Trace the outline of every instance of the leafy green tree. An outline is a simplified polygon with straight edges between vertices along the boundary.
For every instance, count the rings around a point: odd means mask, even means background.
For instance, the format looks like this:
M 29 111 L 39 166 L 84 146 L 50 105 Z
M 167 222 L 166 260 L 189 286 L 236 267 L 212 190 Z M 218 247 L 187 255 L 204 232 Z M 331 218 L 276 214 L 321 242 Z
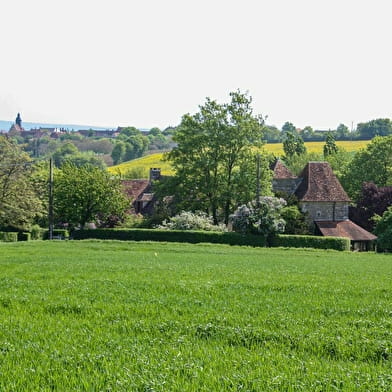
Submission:
M 334 139 L 332 132 L 328 132 L 326 137 L 326 141 L 324 147 L 323 146 L 323 151 L 324 157 L 335 154 L 338 152 L 338 148 L 335 141 L 335 137 Z
M 305 214 L 301 212 L 297 205 L 285 206 L 287 207 L 282 208 L 281 212 L 281 216 L 285 223 L 285 227 L 284 234 L 296 234 L 298 235 L 309 234 L 309 225 L 306 218 Z
M 235 190 L 238 189 L 237 182 L 238 178 L 242 174 L 240 168 L 247 166 L 246 162 L 255 158 L 252 153 L 255 146 L 260 146 L 263 134 L 264 120 L 260 117 L 253 115 L 251 105 L 252 99 L 246 94 L 237 91 L 230 93 L 231 101 L 226 104 L 219 104 L 215 101 L 207 98 L 206 102 L 195 115 L 185 114 L 172 139 L 178 144 L 167 156 L 175 169 L 176 175 L 170 184 L 175 185 L 174 192 L 185 210 L 197 210 L 208 211 L 216 224 L 221 213 L 224 223 L 228 222 L 229 216 L 236 204 Z M 269 192 L 265 179 L 271 174 L 267 167 L 262 169 L 263 174 L 262 183 L 264 191 Z
M 337 128 L 336 131 L 337 139 L 346 139 L 350 136 L 350 132 L 349 128 L 345 125 L 341 123 Z
M 341 181 L 344 188 L 351 198 L 355 201 L 360 196 L 362 184 L 365 182 L 372 182 L 378 186 L 388 186 L 392 185 L 392 134 L 391 136 L 381 137 L 376 137 L 363 149 L 357 152 L 347 167 L 347 169 L 342 176 Z
M 116 143 L 112 151 L 111 156 L 113 160 L 113 163 L 116 165 L 124 161 L 125 160 L 126 148 L 126 143 L 120 140 L 121 141 L 116 142 Z
M 376 216 L 374 220 L 376 221 L 375 233 L 378 237 L 377 242 L 378 246 L 383 250 L 387 250 L 392 251 L 392 205 L 383 213 L 382 217 Z
M 9 227 L 20 229 L 27 229 L 37 217 L 44 215 L 44 207 L 38 196 L 32 180 L 34 169 L 32 162 L 28 155 L 22 151 L 20 147 L 4 136 L 0 136 L 0 227 L 4 228 Z
M 376 136 L 387 136 L 392 135 L 392 121 L 387 118 L 383 119 L 376 119 L 365 123 L 359 123 L 357 126 L 357 132 L 360 138 L 368 139 L 372 139 Z
M 297 132 L 296 127 L 290 122 L 286 122 L 282 127 L 282 132 L 283 134 L 290 133 L 296 134 Z
M 120 181 L 114 178 L 106 171 L 89 165 L 78 167 L 72 164 L 65 164 L 60 170 L 56 171 L 54 183 L 54 205 L 55 215 L 57 223 L 67 223 L 72 227 L 84 227 L 86 223 L 94 222 L 102 226 L 106 221 L 111 220 L 115 217 L 117 221 L 122 221 L 125 216 L 125 211 L 129 207 L 129 203 L 121 187 Z
M 112 154 L 113 162 L 116 164 L 137 158 L 143 155 L 143 153 L 147 150 L 149 143 L 149 139 L 140 132 L 137 128 L 133 127 L 126 127 L 121 130 L 120 134 L 117 138 Z M 123 147 L 125 147 L 125 153 L 123 153 Z M 120 143 L 120 147 L 116 146 Z
M 287 132 L 286 137 L 283 143 L 283 147 L 284 151 L 286 157 L 290 159 L 291 158 L 295 155 L 302 155 L 306 153 L 306 148 L 303 139 L 298 135 L 291 132 Z
M 302 136 L 304 140 L 309 139 L 313 137 L 315 132 L 311 126 L 307 126 L 302 129 Z

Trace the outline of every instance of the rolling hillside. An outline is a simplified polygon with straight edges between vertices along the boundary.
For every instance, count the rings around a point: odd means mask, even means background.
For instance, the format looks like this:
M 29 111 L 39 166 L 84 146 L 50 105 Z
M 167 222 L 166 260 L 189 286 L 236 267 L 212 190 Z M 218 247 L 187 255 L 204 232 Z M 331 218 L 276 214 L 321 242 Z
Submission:
M 108 169 L 111 173 L 118 174 L 124 174 L 131 169 L 135 173 L 142 173 L 142 177 L 146 178 L 148 177 L 149 169 L 153 167 L 160 167 L 163 175 L 170 175 L 174 173 L 169 163 L 163 160 L 163 152 L 149 155 L 111 167 Z M 370 141 L 336 141 L 337 146 L 344 149 L 349 152 L 358 150 L 365 147 Z M 325 142 L 307 142 L 305 145 L 308 151 L 311 152 L 322 153 Z M 282 143 L 278 143 L 274 144 L 267 144 L 263 147 L 268 151 L 276 155 L 283 155 L 283 147 Z

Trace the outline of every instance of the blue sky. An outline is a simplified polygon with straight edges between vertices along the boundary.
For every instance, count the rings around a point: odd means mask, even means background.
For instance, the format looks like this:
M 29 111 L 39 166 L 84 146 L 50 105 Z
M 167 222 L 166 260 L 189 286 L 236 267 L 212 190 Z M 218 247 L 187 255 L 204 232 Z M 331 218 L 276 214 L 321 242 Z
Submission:
M 390 41 L 392 27 L 388 1 L 318 0 L 244 0 L 240 1 L 225 0 L 147 0 L 143 1 L 125 0 L 34 0 L 2 0 L 0 7 L 0 37 L 2 56 L 0 68 L 0 120 L 14 119 L 19 110 L 25 121 L 90 124 L 100 126 L 132 125 L 145 128 L 177 125 L 185 112 L 194 113 L 208 96 L 222 102 L 229 100 L 229 92 L 238 89 L 250 92 L 256 114 L 268 115 L 268 123 L 280 126 L 287 120 L 300 127 L 310 125 L 317 129 L 335 128 L 339 123 L 354 124 L 379 117 L 392 117 L 389 93 L 392 87 Z

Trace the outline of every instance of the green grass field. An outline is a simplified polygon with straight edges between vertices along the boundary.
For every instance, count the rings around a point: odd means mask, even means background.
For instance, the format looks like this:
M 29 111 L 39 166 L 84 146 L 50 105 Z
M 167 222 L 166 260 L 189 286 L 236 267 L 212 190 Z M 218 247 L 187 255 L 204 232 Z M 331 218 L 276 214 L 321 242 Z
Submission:
M 392 391 L 392 255 L 307 250 L 261 249 L 215 245 L 82 241 L 0 243 L 0 391 Z

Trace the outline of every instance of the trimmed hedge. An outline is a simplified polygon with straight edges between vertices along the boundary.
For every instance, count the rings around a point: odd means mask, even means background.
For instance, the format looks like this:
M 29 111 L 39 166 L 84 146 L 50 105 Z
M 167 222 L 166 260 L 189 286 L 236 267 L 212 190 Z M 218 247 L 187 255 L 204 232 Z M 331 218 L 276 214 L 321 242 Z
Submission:
M 332 249 L 340 251 L 350 251 L 350 238 L 334 237 L 313 236 L 301 235 L 287 235 L 281 234 L 274 237 L 271 242 L 270 246 L 277 247 L 284 247 L 305 248 L 328 249 Z
M 72 237 L 77 240 L 88 239 L 92 239 L 144 241 L 174 242 L 197 243 L 217 243 L 233 245 L 245 245 L 257 247 L 262 247 L 266 246 L 266 241 L 264 237 L 253 235 L 242 235 L 238 233 L 230 232 L 193 231 L 168 230 L 152 229 L 86 229 L 74 231 Z
M 18 232 L 0 232 L 0 242 L 17 242 L 18 240 Z
M 30 241 L 31 239 L 31 233 L 27 232 L 19 232 L 18 235 L 18 241 Z
M 53 229 L 53 235 L 54 239 L 67 239 L 69 238 L 69 234 L 68 230 L 64 229 Z M 44 240 L 48 240 L 49 238 L 49 230 L 47 229 L 42 229 L 42 237 Z

